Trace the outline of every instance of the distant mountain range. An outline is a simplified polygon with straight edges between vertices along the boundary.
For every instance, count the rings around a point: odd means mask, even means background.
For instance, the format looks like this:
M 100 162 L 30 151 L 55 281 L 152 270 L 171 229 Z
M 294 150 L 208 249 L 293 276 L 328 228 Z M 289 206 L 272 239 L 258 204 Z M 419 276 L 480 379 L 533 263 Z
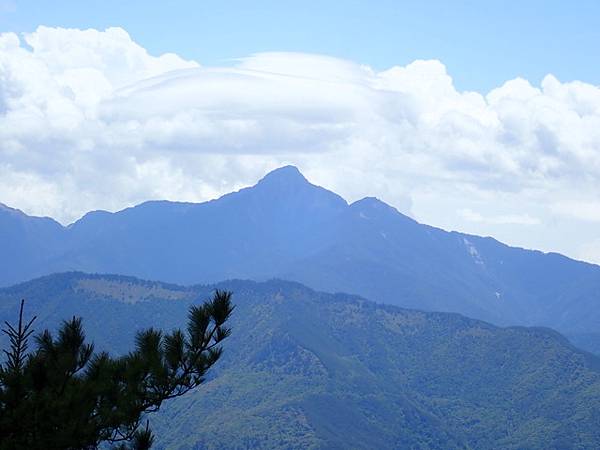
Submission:
M 374 303 L 355 296 L 319 293 L 296 283 L 280 281 L 263 282 L 233 281 L 216 285 L 233 291 L 236 309 L 232 319 L 232 336 L 226 340 L 224 356 L 205 385 L 184 397 L 167 402 L 153 420 L 158 449 L 242 449 L 253 448 L 320 449 L 476 449 L 600 449 L 600 359 L 573 347 L 566 339 L 550 329 L 516 327 L 502 328 L 451 313 L 427 313 Z M 55 329 L 61 319 L 82 315 L 88 336 L 98 348 L 122 354 L 131 348 L 135 331 L 150 326 L 167 329 L 184 324 L 188 306 L 209 297 L 215 286 L 182 287 L 126 277 L 70 273 L 50 276 L 0 290 L 0 321 L 16 319 L 20 298 L 26 298 L 26 317 L 37 314 L 36 330 Z M 7 339 L 2 335 L 0 342 L 4 348 Z
M 0 285 L 8 285 L 50 273 L 74 270 L 98 273 L 116 273 L 182 284 L 210 283 L 233 278 L 263 280 L 274 278 L 294 280 L 318 290 L 358 294 L 375 301 L 424 310 L 457 312 L 500 325 L 539 325 L 552 327 L 564 333 L 581 347 L 600 353 L 600 267 L 557 255 L 509 247 L 493 239 L 446 231 L 418 223 L 375 198 L 366 198 L 350 204 L 336 194 L 309 183 L 295 167 L 287 166 L 271 172 L 256 185 L 201 204 L 152 201 L 115 213 L 93 211 L 66 228 L 49 218 L 30 217 L 15 209 L 0 206 Z

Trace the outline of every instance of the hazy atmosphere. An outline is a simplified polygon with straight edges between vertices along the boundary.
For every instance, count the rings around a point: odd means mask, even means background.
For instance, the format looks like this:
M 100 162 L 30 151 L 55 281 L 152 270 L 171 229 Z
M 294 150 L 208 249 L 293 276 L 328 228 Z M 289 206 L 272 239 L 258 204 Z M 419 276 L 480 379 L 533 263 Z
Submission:
M 391 1 L 82 1 L 0 0 L 0 450 L 600 450 L 600 2 L 589 0 Z

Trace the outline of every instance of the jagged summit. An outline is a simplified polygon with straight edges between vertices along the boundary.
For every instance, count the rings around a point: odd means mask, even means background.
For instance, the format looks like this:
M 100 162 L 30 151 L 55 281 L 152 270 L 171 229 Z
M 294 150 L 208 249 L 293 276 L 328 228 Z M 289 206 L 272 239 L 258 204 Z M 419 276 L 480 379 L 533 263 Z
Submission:
M 280 184 L 303 183 L 310 184 L 306 178 L 302 174 L 298 168 L 292 165 L 287 165 L 282 167 L 275 169 L 264 176 L 258 183 L 258 185 L 271 184 Z
M 339 195 L 320 186 L 313 184 L 304 177 L 297 167 L 291 165 L 287 165 L 274 170 L 265 175 L 255 186 L 243 190 L 262 199 L 263 203 L 271 209 L 276 205 L 283 206 L 286 211 L 295 210 L 297 214 L 314 214 L 321 215 L 325 218 L 337 213 L 347 207 L 347 202 Z

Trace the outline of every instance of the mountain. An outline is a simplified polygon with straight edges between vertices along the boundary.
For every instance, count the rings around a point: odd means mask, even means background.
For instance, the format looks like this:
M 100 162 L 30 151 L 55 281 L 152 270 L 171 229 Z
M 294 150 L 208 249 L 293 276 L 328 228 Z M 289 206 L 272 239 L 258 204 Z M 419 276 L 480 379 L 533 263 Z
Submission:
M 18 210 L 0 203 L 0 285 L 5 285 L 13 282 L 30 278 L 48 273 L 46 266 L 49 259 L 54 257 L 64 248 L 66 231 L 59 223 L 49 218 L 31 217 Z
M 210 283 L 233 278 L 263 280 L 275 277 L 297 281 L 316 289 L 331 292 L 350 292 L 376 301 L 422 310 L 455 312 L 501 325 L 536 325 L 556 328 L 582 347 L 600 354 L 600 267 L 572 260 L 563 256 L 509 247 L 493 239 L 446 231 L 418 223 L 376 198 L 366 198 L 350 204 L 336 194 L 309 183 L 295 167 L 287 166 L 269 173 L 255 186 L 200 204 L 153 201 L 115 213 L 91 212 L 67 228 L 51 220 L 29 217 L 15 210 L 0 209 L 0 234 L 3 251 L 0 255 L 0 285 L 7 285 L 49 273 L 73 270 L 103 273 L 116 273 L 183 284 Z
M 226 340 L 224 356 L 205 385 L 189 395 L 167 402 L 153 420 L 158 449 L 238 449 L 249 448 L 330 449 L 416 448 L 441 449 L 587 449 L 600 447 L 600 359 L 573 347 L 565 338 L 550 329 L 517 327 L 501 328 L 452 313 L 429 313 L 378 304 L 354 296 L 316 292 L 297 283 L 278 281 L 263 282 L 231 281 L 212 286 L 183 287 L 125 277 L 72 273 L 49 276 L 0 290 L 0 320 L 15 320 L 20 298 L 26 298 L 26 316 L 37 315 L 36 329 L 55 328 L 61 319 L 81 314 L 88 335 L 98 348 L 122 354 L 132 347 L 135 330 L 151 326 L 167 329 L 184 324 L 188 306 L 209 297 L 214 287 L 233 290 L 236 308 L 231 325 L 234 333 Z

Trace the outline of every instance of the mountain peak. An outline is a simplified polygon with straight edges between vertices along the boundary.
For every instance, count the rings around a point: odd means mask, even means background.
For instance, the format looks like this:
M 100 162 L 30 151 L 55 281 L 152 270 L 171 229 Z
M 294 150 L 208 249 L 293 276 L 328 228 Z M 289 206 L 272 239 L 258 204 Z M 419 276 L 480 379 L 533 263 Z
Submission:
M 252 207 L 258 207 L 256 202 L 260 202 L 261 208 L 266 208 L 279 215 L 289 215 L 291 211 L 295 211 L 292 216 L 298 215 L 316 218 L 323 220 L 339 213 L 347 206 L 347 202 L 337 194 L 317 185 L 313 184 L 304 177 L 297 167 L 289 165 L 274 170 L 265 175 L 256 185 L 239 191 L 242 197 L 249 196 L 253 197 Z M 238 193 L 229 198 L 240 198 Z M 298 218 L 293 220 L 297 222 Z
M 384 217 L 390 217 L 396 219 L 400 218 L 405 221 L 408 221 L 412 223 L 416 223 L 415 220 L 399 211 L 394 207 L 375 197 L 365 197 L 356 201 L 350 205 L 350 208 L 356 212 L 363 219 L 367 218 Z
M 287 184 L 292 183 L 308 183 L 307 179 L 301 173 L 298 168 L 292 165 L 287 165 L 276 169 L 270 172 L 261 179 L 258 184 L 285 183 Z
M 365 197 L 359 200 L 358 200 L 351 204 L 351 208 L 360 211 L 377 211 L 384 212 L 399 213 L 395 208 L 391 206 L 379 199 L 375 197 Z
M 390 208 L 390 206 L 381 200 L 376 197 L 370 196 L 368 196 L 354 202 L 353 204 L 357 207 L 373 207 L 386 208 Z

